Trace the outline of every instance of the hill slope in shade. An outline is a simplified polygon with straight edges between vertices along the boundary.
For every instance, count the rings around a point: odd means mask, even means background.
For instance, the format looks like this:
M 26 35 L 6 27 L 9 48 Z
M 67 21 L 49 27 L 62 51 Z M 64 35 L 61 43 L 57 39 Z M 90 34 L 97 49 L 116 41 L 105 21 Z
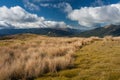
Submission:
M 97 36 L 102 37 L 110 35 L 113 36 L 120 36 L 120 25 L 110 25 L 108 26 L 102 27 L 91 30 L 80 33 L 79 37 L 80 36 L 84 37 Z

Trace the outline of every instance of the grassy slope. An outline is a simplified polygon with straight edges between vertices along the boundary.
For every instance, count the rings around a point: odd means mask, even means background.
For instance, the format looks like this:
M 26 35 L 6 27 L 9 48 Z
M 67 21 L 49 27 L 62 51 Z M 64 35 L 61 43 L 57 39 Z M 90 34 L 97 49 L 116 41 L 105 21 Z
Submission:
M 30 34 L 22 34 L 18 35 L 14 35 L 0 38 L 0 80 L 16 80 L 20 79 L 25 80 L 32 80 L 37 77 L 39 77 L 43 74 L 50 72 L 58 72 L 56 71 L 68 68 L 66 69 L 73 67 L 74 54 L 82 45 L 83 39 L 85 42 L 83 43 L 88 43 L 91 39 L 76 38 L 58 37 L 52 37 L 42 36 Z
M 63 70 L 59 72 L 55 73 L 49 73 L 44 75 L 40 78 L 36 79 L 37 80 L 120 80 L 120 41 L 97 41 L 93 43 L 84 47 L 81 49 L 76 53 L 75 68 L 67 70 Z

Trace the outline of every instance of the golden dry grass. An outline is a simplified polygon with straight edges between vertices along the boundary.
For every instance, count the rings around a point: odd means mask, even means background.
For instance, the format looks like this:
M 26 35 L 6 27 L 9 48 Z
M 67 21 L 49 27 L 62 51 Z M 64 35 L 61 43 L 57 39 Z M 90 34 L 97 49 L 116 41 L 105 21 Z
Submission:
M 17 35 L 10 37 L 4 38 L 4 40 L 1 39 L 0 42 L 0 80 L 6 80 L 10 79 L 13 80 L 24 79 L 28 79 L 28 80 L 33 78 L 42 76 L 44 74 L 49 72 L 53 72 L 55 73 L 59 71 L 60 70 L 72 68 L 74 67 L 74 62 L 75 52 L 81 48 L 85 45 L 89 44 L 97 40 L 101 40 L 101 39 L 96 37 L 86 38 L 76 38 L 58 37 L 50 37 L 34 35 L 26 34 L 28 35 Z
M 91 43 L 88 45 L 84 46 L 75 53 L 76 56 L 74 61 L 74 65 L 75 67 L 71 69 L 62 70 L 57 73 L 50 73 L 46 74 L 43 76 L 39 78 L 35 79 L 36 80 L 120 80 L 120 37 L 111 37 L 107 36 L 107 40 L 106 37 L 99 41 L 97 41 L 97 39 L 94 39 L 95 41 Z

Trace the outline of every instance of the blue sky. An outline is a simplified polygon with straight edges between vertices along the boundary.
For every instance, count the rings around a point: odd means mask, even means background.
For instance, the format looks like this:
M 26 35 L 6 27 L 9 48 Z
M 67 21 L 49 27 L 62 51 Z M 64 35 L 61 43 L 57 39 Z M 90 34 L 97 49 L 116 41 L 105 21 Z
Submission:
M 112 23 L 112 21 L 110 21 L 111 23 L 110 23 L 107 21 L 105 21 L 105 23 L 100 21 L 100 20 L 97 22 L 86 21 L 85 19 L 89 19 L 91 18 L 88 18 L 84 17 L 84 18 L 80 16 L 80 17 L 79 16 L 79 12 L 78 14 L 78 18 L 83 18 L 84 22 L 80 22 L 81 20 L 82 19 L 77 19 L 74 17 L 76 17 L 75 15 L 77 14 L 73 15 L 77 9 L 78 10 L 81 11 L 81 7 L 82 8 L 85 10 L 86 6 L 87 8 L 86 10 L 88 10 L 92 8 L 95 8 L 110 5 L 115 4 L 119 4 L 119 0 L 0 0 L 0 7 L 2 8 L 4 6 L 8 8 L 9 10 L 11 7 L 15 7 L 18 6 L 30 14 L 38 15 L 36 16 L 39 17 L 44 17 L 45 21 L 52 21 L 56 22 L 56 26 L 57 24 L 57 22 L 64 22 L 66 26 L 67 25 L 74 26 L 74 27 L 87 26 L 88 28 L 90 27 L 86 25 L 89 24 L 93 27 L 95 27 L 99 25 L 109 24 L 113 24 Z M 2 22 L 1 23 L 5 22 L 7 20 L 2 21 L 2 19 L 1 20 Z M 80 15 L 81 15 L 85 16 L 85 15 L 80 13 Z M 9 24 L 12 25 L 13 27 L 16 25 Z M 116 22 L 115 23 L 115 24 L 119 22 L 118 21 Z M 110 13 L 105 12 L 108 14 Z M 92 21 L 93 19 L 93 18 L 91 19 Z M 104 11 L 103 13 L 105 13 Z M 106 19 L 108 19 L 107 17 Z M 112 9 L 111 10 L 112 12 Z M 115 14 L 116 16 L 116 13 Z

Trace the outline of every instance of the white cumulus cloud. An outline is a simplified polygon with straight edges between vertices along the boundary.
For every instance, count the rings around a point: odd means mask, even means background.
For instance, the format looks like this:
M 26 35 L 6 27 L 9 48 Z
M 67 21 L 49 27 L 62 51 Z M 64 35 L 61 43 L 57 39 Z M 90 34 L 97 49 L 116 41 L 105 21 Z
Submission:
M 62 28 L 71 27 L 62 21 L 61 22 L 55 21 L 51 21 L 47 20 L 43 17 L 40 17 L 35 14 L 32 14 L 28 12 L 19 6 L 17 6 L 9 8 L 5 6 L 1 6 L 3 7 L 0 7 L 0 28 Z
M 72 19 L 70 20 L 78 21 L 79 24 L 83 26 L 92 27 L 93 27 L 99 24 L 120 24 L 120 5 L 118 2 L 117 4 L 113 4 L 105 6 L 95 7 L 84 7 L 80 9 L 71 10 L 73 11 L 68 14 L 68 18 Z
M 43 7 L 53 8 L 57 8 L 60 9 L 66 13 L 70 13 L 72 11 L 72 7 L 69 3 L 63 2 L 61 3 L 56 4 L 46 3 L 41 3 L 40 6 Z
M 31 2 L 28 0 L 23 0 L 24 4 L 24 7 L 29 9 L 30 10 L 39 10 L 40 9 L 38 5 L 36 5 L 32 2 Z

